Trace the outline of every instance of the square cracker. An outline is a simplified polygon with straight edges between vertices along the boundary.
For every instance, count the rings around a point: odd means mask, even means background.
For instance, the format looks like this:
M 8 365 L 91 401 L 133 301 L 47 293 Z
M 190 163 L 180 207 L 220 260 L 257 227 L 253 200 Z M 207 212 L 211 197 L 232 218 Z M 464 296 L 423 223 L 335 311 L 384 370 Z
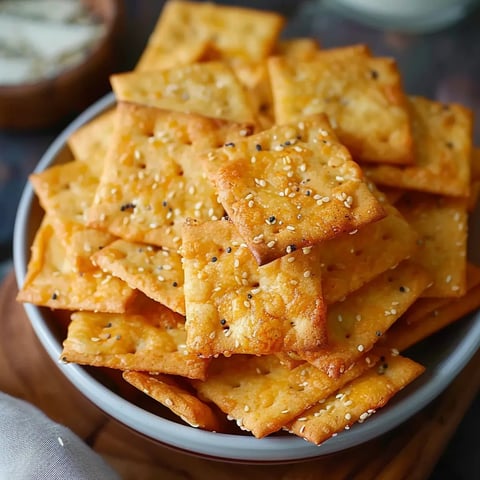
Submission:
M 459 104 L 445 104 L 420 97 L 410 97 L 409 101 L 410 105 L 414 143 L 415 164 L 408 166 L 378 165 L 365 165 L 364 170 L 367 176 L 373 180 L 379 186 L 383 185 L 438 194 L 464 197 L 469 195 L 470 179 L 470 166 L 472 150 L 472 130 L 473 116 L 471 111 Z
M 430 312 L 425 312 L 423 318 L 418 318 L 411 322 L 408 314 L 393 325 L 379 343 L 383 346 L 392 348 L 402 351 L 430 336 L 479 308 L 480 306 L 480 286 L 478 283 L 478 266 L 475 273 L 470 276 L 470 280 L 467 291 L 462 297 L 453 299 L 447 299 L 439 305 L 434 305 Z
M 232 70 L 227 64 L 220 62 L 205 62 L 175 68 L 167 70 L 147 72 L 131 72 L 113 75 L 111 79 L 112 87 L 118 102 L 130 102 L 160 108 L 165 110 L 202 115 L 206 117 L 222 119 L 236 122 L 253 124 L 255 120 L 246 92 Z
M 108 156 L 105 169 L 88 215 L 89 226 L 109 232 L 126 240 L 174 248 L 180 245 L 181 227 L 188 216 L 202 220 L 221 217 L 224 213 L 223 207 L 217 202 L 217 196 L 210 182 L 206 179 L 193 153 L 224 144 L 225 138 L 248 133 L 248 127 L 241 125 L 191 114 L 166 111 L 150 107 L 122 103 L 117 106 L 117 127 Z
M 317 445 L 323 442 L 335 434 L 344 430 L 348 430 L 355 422 L 362 423 L 383 406 L 397 393 L 423 373 L 424 367 L 409 359 L 399 356 L 385 355 L 377 365 L 362 374 L 323 402 L 314 406 L 302 413 L 300 417 L 287 426 L 287 430 Z
M 297 417 L 308 408 L 326 398 L 375 364 L 377 358 L 373 355 L 359 361 L 350 369 L 337 379 L 333 379 L 307 362 L 291 369 L 281 364 L 280 360 L 274 355 L 259 356 L 247 355 L 234 355 L 230 358 L 220 357 L 211 361 L 207 380 L 202 382 L 196 381 L 191 382 L 202 397 L 214 403 L 243 429 L 252 432 L 255 437 L 260 438 L 279 430 Z
M 337 139 L 324 115 L 316 115 L 290 125 L 275 126 L 270 129 L 202 155 L 202 160 L 208 175 L 217 188 L 220 201 L 259 263 L 264 264 L 296 249 L 313 245 L 361 227 L 384 216 L 385 212 L 363 181 L 363 175 L 357 164 L 352 161 L 349 152 Z
M 325 314 L 318 265 L 311 265 L 307 257 L 300 251 L 293 253 L 263 267 L 259 267 L 230 220 L 222 220 L 196 225 L 191 223 L 184 226 L 182 252 L 184 257 L 187 345 L 190 350 L 206 357 L 221 354 L 227 355 L 233 353 L 266 354 L 279 351 L 314 349 L 325 343 Z
M 165 375 L 153 375 L 141 372 L 131 371 L 127 371 L 123 373 L 123 377 L 127 382 L 159 402 L 168 408 L 185 422 L 193 427 L 216 432 L 221 432 L 223 429 L 223 423 L 210 406 L 203 402 L 181 385 L 172 377 Z
M 395 268 L 382 274 L 349 296 L 343 301 L 329 306 L 327 318 L 328 345 L 316 351 L 299 353 L 300 356 L 330 376 L 336 378 L 344 372 L 366 352 L 370 351 L 380 338 L 420 295 L 430 282 L 428 274 L 420 267 L 406 260 Z
M 417 234 L 406 221 L 396 208 L 388 204 L 379 192 L 374 192 L 381 202 L 386 213 L 386 217 L 376 222 L 366 225 L 357 231 L 346 234 L 313 247 L 310 253 L 320 264 L 322 271 L 322 287 L 324 298 L 328 305 L 343 299 L 350 293 L 354 291 L 383 272 L 394 267 L 403 260 L 415 253 L 417 249 Z
M 468 220 L 466 206 L 468 200 L 460 198 L 443 197 L 417 192 L 410 192 L 405 194 L 396 206 L 419 235 L 418 243 L 419 247 L 412 259 L 428 271 L 432 279 L 432 285 L 424 291 L 423 296 L 430 297 L 460 297 L 466 292 L 466 265 Z
M 412 150 L 412 137 L 407 100 L 404 94 L 400 74 L 394 59 L 369 56 L 368 49 L 357 48 L 357 52 L 352 47 L 344 49 L 320 50 L 312 61 L 292 61 L 286 58 L 275 57 L 268 60 L 273 93 L 276 122 L 281 124 L 297 121 L 307 115 L 322 113 L 327 114 L 341 142 L 347 146 L 356 160 L 385 163 L 408 164 L 413 161 Z
M 201 45 L 206 42 L 210 42 L 219 53 L 221 57 L 229 59 L 236 57 L 256 61 L 266 58 L 272 51 L 285 21 L 283 17 L 276 13 L 256 10 L 232 6 L 216 5 L 212 3 L 180 1 L 167 1 L 149 39 L 146 52 L 154 48 L 159 53 L 167 55 L 171 52 L 175 52 L 190 45 Z M 142 57 L 137 69 L 148 66 L 147 60 Z
M 184 320 L 179 315 L 176 324 L 171 323 L 175 318 L 164 306 L 165 314 L 159 313 L 158 309 L 154 314 L 112 314 L 89 312 L 77 312 L 72 314 L 67 336 L 63 343 L 63 350 L 61 356 L 64 361 L 123 370 L 134 370 L 178 375 L 190 378 L 205 379 L 208 361 L 188 352 L 185 346 L 186 334 Z
M 181 256 L 174 250 L 161 247 L 130 242 L 119 239 L 97 252 L 92 259 L 99 267 L 124 281 L 131 287 L 139 290 L 149 297 L 163 304 L 175 312 L 185 315 L 185 301 L 183 288 L 184 276 Z
M 83 310 L 120 313 L 125 311 L 130 303 L 134 300 L 137 293 L 121 280 L 104 273 L 99 269 L 92 270 L 85 272 L 78 272 L 68 261 L 63 246 L 55 234 L 54 228 L 47 215 L 43 221 L 35 237 L 26 277 L 17 297 L 19 301 L 26 302 L 55 309 L 72 310 Z

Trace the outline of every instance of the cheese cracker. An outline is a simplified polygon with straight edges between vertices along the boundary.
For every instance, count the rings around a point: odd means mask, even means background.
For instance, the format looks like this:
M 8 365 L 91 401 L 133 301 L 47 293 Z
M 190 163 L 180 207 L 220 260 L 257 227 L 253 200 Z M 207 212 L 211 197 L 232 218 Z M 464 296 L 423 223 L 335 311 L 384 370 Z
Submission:
M 410 97 L 409 101 L 411 110 L 414 141 L 415 164 L 407 166 L 379 165 L 365 165 L 364 169 L 367 176 L 373 180 L 379 186 L 383 185 L 438 194 L 464 197 L 469 195 L 470 179 L 470 164 L 472 145 L 472 112 L 463 106 L 456 104 L 445 104 L 420 97 Z
M 231 222 L 222 220 L 215 222 L 207 222 L 200 225 L 190 224 L 184 226 L 182 252 L 184 257 L 187 345 L 190 350 L 206 357 L 215 355 L 236 353 L 265 354 L 280 351 L 314 349 L 326 342 L 325 329 L 325 309 L 322 298 L 318 266 L 310 264 L 307 257 L 299 251 L 262 267 L 258 265 Z
M 165 375 L 154 375 L 141 372 L 131 371 L 123 372 L 123 378 L 129 383 L 162 404 L 168 408 L 190 426 L 210 431 L 219 432 L 223 431 L 223 423 L 210 406 L 203 402 L 185 388 L 181 386 L 175 378 Z
M 418 244 L 420 249 L 411 257 L 429 272 L 433 283 L 422 295 L 429 297 L 459 297 L 465 293 L 466 283 L 466 260 L 468 223 L 466 208 L 466 199 L 436 196 L 411 192 L 404 195 L 397 206 L 406 219 L 419 235 Z
M 407 100 L 403 90 L 401 78 L 395 61 L 390 58 L 371 57 L 367 51 L 347 49 L 320 50 L 312 61 L 291 61 L 287 58 L 275 57 L 268 60 L 273 93 L 276 122 L 281 124 L 297 121 L 308 115 L 323 113 L 327 114 L 341 142 L 349 148 L 354 159 L 372 162 L 403 164 L 413 163 L 412 137 Z
M 361 227 L 384 216 L 385 212 L 363 181 L 363 175 L 357 164 L 353 162 L 347 149 L 339 143 L 324 116 L 320 114 L 287 126 L 276 126 L 242 140 L 227 143 L 224 147 L 201 156 L 208 175 L 217 188 L 219 199 L 260 265 L 264 264 L 295 250 L 313 245 Z
M 104 230 L 126 240 L 171 248 L 178 248 L 181 236 L 181 227 L 188 216 L 202 220 L 221 217 L 224 213 L 223 207 L 217 202 L 217 195 L 198 163 L 194 153 L 225 143 L 225 137 L 231 138 L 249 132 L 248 128 L 240 125 L 195 115 L 164 111 L 156 108 L 127 104 L 118 104 L 118 126 L 108 156 L 106 166 L 92 205 L 88 212 L 89 225 L 93 228 Z

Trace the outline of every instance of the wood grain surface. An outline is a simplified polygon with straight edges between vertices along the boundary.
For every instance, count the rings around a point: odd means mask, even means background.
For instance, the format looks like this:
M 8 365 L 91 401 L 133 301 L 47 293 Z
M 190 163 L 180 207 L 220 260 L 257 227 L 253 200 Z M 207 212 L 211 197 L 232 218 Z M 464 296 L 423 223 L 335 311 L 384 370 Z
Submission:
M 424 480 L 428 478 L 448 442 L 480 387 L 479 352 L 445 392 L 424 410 L 390 433 L 346 452 L 300 463 L 267 466 L 235 465 L 196 458 L 163 447 L 141 436 L 104 414 L 72 386 L 43 349 L 33 331 L 21 305 L 14 300 L 18 289 L 12 272 L 6 278 L 0 288 L 0 390 L 30 402 L 38 407 L 54 420 L 68 426 L 115 468 L 124 479 L 153 479 L 174 480 L 197 479 L 302 480 L 326 479 L 331 480 Z

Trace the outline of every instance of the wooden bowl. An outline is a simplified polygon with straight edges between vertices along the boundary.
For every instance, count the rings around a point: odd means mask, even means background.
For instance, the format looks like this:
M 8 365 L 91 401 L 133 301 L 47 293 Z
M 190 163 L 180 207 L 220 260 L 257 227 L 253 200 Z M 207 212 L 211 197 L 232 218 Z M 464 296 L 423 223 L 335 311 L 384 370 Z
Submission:
M 31 129 L 52 126 L 79 113 L 109 90 L 109 75 L 115 70 L 116 62 L 116 43 L 123 21 L 123 0 L 83 0 L 88 9 L 94 13 L 105 25 L 105 32 L 81 63 L 61 71 L 54 77 L 40 80 L 36 82 L 16 85 L 0 86 L 0 128 L 17 129 Z

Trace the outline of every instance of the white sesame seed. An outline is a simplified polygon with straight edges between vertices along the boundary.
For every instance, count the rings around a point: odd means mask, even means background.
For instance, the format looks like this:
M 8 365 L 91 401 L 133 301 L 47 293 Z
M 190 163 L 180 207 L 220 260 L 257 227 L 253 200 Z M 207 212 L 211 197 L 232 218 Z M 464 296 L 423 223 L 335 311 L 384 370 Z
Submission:
M 62 438 L 60 437 L 61 436 L 57 437 L 57 440 L 60 445 L 60 446 L 64 447 L 64 443 Z
M 357 347 L 357 349 L 359 352 L 363 352 L 364 350 L 364 346 L 361 344 L 360 343 Z
M 296 230 L 295 226 L 289 225 L 287 225 L 286 229 L 290 231 L 294 231 Z
M 289 257 L 287 261 L 289 262 L 287 263 L 293 263 L 295 261 L 295 257 L 291 256 L 293 257 Z
M 303 274 L 304 278 L 309 278 L 311 275 L 311 273 L 308 269 L 306 272 L 305 270 Z
M 351 420 L 351 415 L 350 413 L 346 413 L 345 415 L 345 419 L 348 421 Z

